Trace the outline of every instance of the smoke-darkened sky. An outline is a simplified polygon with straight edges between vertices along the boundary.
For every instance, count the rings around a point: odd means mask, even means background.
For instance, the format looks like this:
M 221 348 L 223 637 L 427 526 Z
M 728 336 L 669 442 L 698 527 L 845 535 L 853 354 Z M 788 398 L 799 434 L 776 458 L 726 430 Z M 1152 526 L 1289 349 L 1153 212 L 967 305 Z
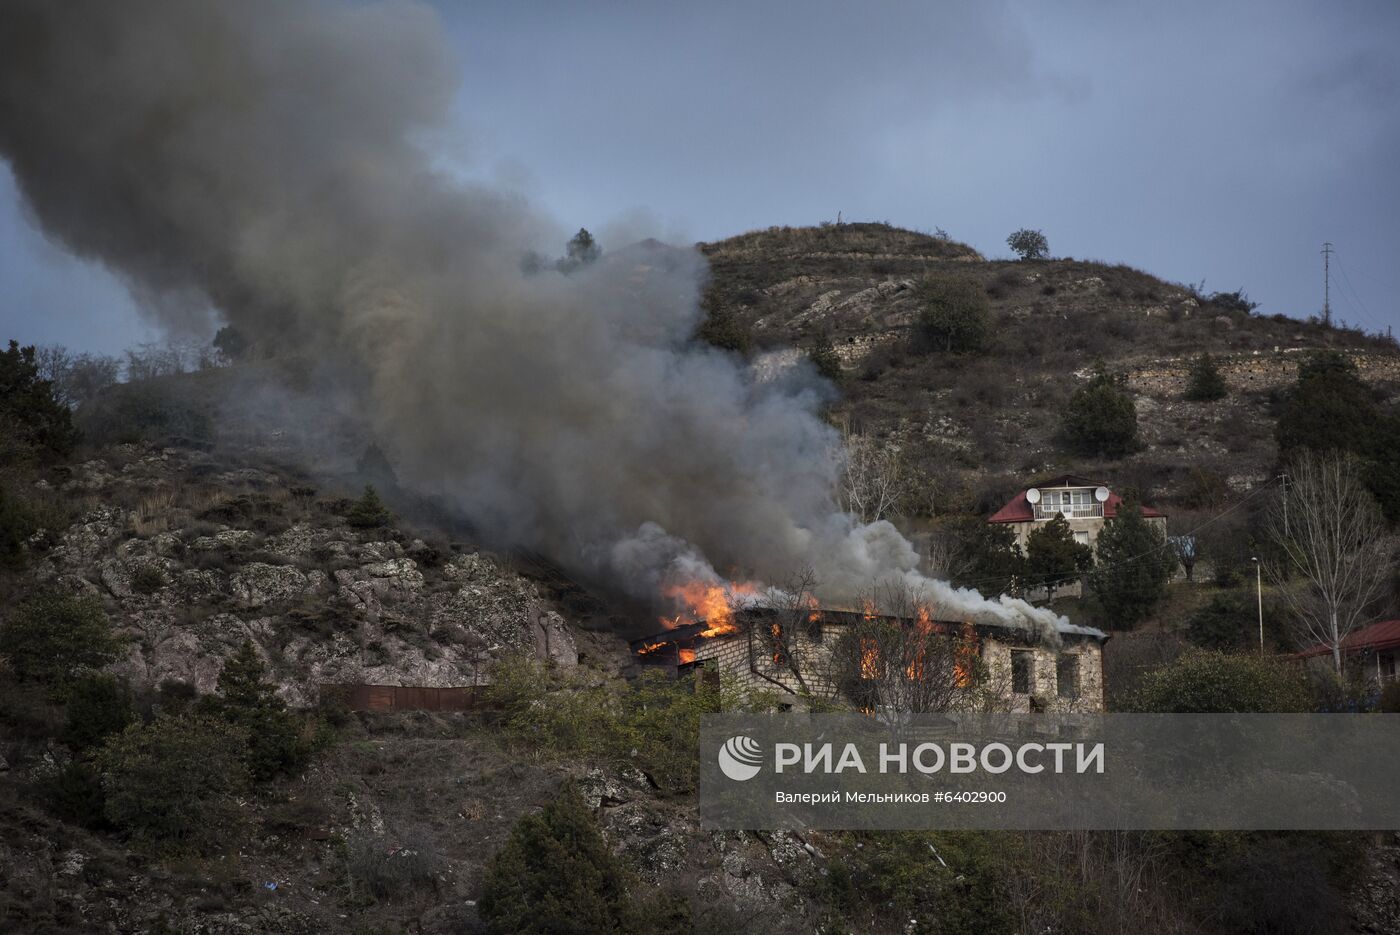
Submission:
M 1169 279 L 1228 290 L 1242 287 L 1268 311 L 1306 317 L 1322 307 L 1321 241 L 1335 243 L 1333 314 L 1373 330 L 1399 324 L 1400 183 L 1394 165 L 1400 142 L 1400 5 L 1385 3 L 925 3 L 482 3 L 439 7 L 463 69 L 454 129 L 431 142 L 445 168 L 520 189 L 567 226 L 588 225 L 607 246 L 646 233 L 676 240 L 715 239 L 758 226 L 874 219 L 928 231 L 940 227 L 991 256 L 1006 256 L 1005 235 L 1021 225 L 1044 229 L 1054 254 L 1130 263 Z M 0 172 L 0 336 L 107 352 L 155 336 L 115 278 L 48 243 L 28 222 L 8 170 Z

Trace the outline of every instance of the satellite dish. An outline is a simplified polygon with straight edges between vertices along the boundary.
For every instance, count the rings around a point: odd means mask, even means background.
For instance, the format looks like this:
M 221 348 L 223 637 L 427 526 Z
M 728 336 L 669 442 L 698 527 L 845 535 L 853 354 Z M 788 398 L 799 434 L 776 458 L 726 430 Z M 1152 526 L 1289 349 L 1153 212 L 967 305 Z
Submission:
M 1029 503 L 1034 504 L 1038 503 L 1041 499 L 1041 492 L 1035 488 L 1031 488 L 1026 491 L 1026 498 Z
M 1099 486 L 1095 491 L 1095 499 L 1101 503 L 1106 502 L 1110 494 L 1109 489 L 1103 486 Z

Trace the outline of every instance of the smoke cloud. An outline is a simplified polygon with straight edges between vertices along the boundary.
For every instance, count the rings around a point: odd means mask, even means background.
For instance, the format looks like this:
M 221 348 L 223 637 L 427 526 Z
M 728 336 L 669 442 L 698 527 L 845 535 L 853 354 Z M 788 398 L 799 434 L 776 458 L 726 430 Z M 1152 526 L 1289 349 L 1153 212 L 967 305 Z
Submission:
M 572 275 L 522 272 L 522 256 L 562 240 L 560 229 L 517 196 L 449 179 L 436 170 L 425 141 L 444 128 L 458 73 L 431 9 L 407 2 L 335 5 L 317 0 L 125 0 L 0 0 L 0 144 L 38 225 L 71 250 L 113 269 L 163 326 L 177 330 L 212 307 L 251 338 L 353 370 L 368 431 L 389 452 L 404 486 L 444 497 L 502 541 L 543 551 L 575 570 L 604 576 L 641 596 L 654 596 L 668 577 L 723 574 L 778 582 L 802 567 L 813 567 L 827 597 L 850 597 L 878 577 L 907 577 L 951 615 L 1053 626 L 1057 618 L 1016 600 L 994 600 L 917 577 L 917 553 L 890 523 L 858 524 L 839 510 L 832 496 L 841 467 L 839 438 L 817 415 L 828 388 L 806 369 L 758 382 L 736 358 L 692 342 L 705 266 L 699 254 L 651 243 L 614 253 Z

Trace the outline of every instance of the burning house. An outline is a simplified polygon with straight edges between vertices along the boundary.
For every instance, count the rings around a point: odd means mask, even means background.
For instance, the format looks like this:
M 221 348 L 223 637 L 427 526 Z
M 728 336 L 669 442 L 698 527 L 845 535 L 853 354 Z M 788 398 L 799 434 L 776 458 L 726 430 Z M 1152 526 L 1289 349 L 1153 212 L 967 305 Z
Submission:
M 631 644 L 637 665 L 708 679 L 732 678 L 742 687 L 780 692 L 796 707 L 812 699 L 841 700 L 866 709 L 883 705 L 906 706 L 913 710 L 973 709 L 1021 712 L 1066 710 L 1095 711 L 1103 709 L 1102 650 L 1108 635 L 1096 629 L 1062 623 L 1052 632 L 1000 623 L 942 620 L 921 608 L 908 615 L 820 608 L 815 605 L 731 607 L 723 601 L 723 590 L 715 587 L 707 606 L 714 615 L 689 622 L 673 619 L 671 628 Z

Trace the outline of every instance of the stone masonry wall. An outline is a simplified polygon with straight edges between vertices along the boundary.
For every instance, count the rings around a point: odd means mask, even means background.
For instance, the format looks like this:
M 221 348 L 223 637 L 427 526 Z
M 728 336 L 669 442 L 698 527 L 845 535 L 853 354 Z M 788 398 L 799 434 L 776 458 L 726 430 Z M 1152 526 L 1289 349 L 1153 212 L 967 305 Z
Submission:
M 1103 709 L 1102 648 L 1095 640 L 1079 642 L 1061 647 L 1035 646 L 983 637 L 980 644 L 990 686 L 1005 699 L 1006 709 L 1016 712 L 1030 712 L 1032 696 L 1040 699 L 1049 710 L 1097 711 Z M 705 640 L 697 645 L 696 661 L 708 669 L 712 667 L 737 678 L 748 688 L 773 690 L 783 688 L 796 695 L 801 689 L 790 669 L 775 664 L 763 650 L 759 640 L 754 639 L 754 658 L 751 666 L 748 635 L 741 632 L 730 637 Z M 836 690 L 823 675 L 821 661 L 841 634 L 841 624 L 823 625 L 821 641 L 814 641 L 800 634 L 795 643 L 795 651 L 807 663 L 801 667 L 810 693 L 822 697 L 832 697 Z M 1079 657 L 1079 693 L 1075 698 L 1059 698 L 1056 684 L 1057 660 L 1061 652 Z M 1033 652 L 1033 684 L 1031 693 L 1016 694 L 1012 691 L 1011 654 L 1012 650 Z
M 1228 386 L 1235 391 L 1265 391 L 1290 385 L 1295 381 L 1299 363 L 1313 349 L 1305 348 L 1276 348 L 1271 352 L 1257 352 L 1250 354 L 1216 356 L 1215 361 Z M 1129 386 L 1137 392 L 1152 396 L 1175 397 L 1184 393 L 1189 377 L 1191 358 L 1174 358 L 1156 361 L 1144 367 L 1130 371 L 1128 375 Z M 1362 378 L 1370 383 L 1400 382 L 1400 357 L 1359 352 L 1345 352 L 1355 364 Z

